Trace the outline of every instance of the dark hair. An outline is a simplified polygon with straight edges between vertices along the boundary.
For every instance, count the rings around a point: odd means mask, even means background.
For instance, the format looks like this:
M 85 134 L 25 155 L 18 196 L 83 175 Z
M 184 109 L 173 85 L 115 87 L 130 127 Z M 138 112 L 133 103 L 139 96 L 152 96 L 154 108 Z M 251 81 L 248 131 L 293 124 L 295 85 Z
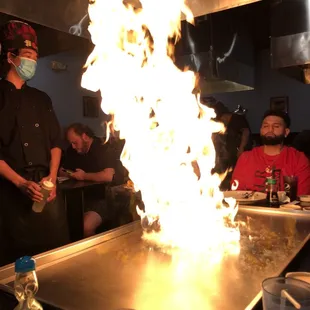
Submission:
M 201 97 L 200 101 L 202 101 L 200 102 L 207 105 L 211 105 L 216 103 L 217 101 L 214 97 L 210 96 L 208 97 Z
M 290 118 L 287 113 L 284 112 L 279 110 L 269 110 L 264 113 L 263 120 L 267 117 L 270 116 L 276 116 L 282 118 L 287 128 L 289 128 L 291 124 L 291 122 Z
M 79 123 L 73 123 L 67 127 L 65 132 L 66 136 L 70 130 L 73 130 L 78 136 L 82 136 L 82 134 L 86 134 L 88 137 L 93 138 L 95 137 L 95 133 L 94 132 L 91 128 L 86 125 Z
M 3 51 L 1 55 L 0 56 L 0 78 L 4 79 L 5 78 L 6 78 L 11 68 L 10 62 L 9 64 L 8 61 L 7 53 L 9 52 Z M 17 56 L 19 55 L 20 50 L 17 49 L 10 52 Z
M 222 102 L 218 101 L 217 101 L 215 105 L 211 106 L 211 108 L 213 108 L 216 114 L 216 118 L 217 120 L 221 118 L 224 114 L 230 114 L 231 112 L 229 110 Z

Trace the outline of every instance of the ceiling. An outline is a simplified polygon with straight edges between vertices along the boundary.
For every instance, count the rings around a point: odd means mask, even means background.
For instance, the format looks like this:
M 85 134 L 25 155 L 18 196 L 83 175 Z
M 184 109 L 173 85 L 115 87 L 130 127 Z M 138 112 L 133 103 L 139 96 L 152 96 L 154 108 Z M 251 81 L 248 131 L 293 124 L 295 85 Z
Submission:
M 235 20 L 242 21 L 243 26 L 248 30 L 251 35 L 252 40 L 255 50 L 260 50 L 269 48 L 270 44 L 270 38 L 269 40 L 270 32 L 270 5 L 273 0 L 264 0 L 246 5 L 231 9 L 230 10 Z M 213 14 L 222 14 L 220 12 Z
M 252 35 L 253 44 L 256 51 L 269 48 L 269 27 L 270 29 L 269 14 L 270 0 L 264 0 L 251 4 L 238 7 L 231 10 L 235 17 L 243 21 L 244 25 L 247 29 L 251 29 L 250 31 Z M 78 50 L 90 52 L 93 47 L 92 43 L 88 39 L 50 28 L 37 24 L 28 22 L 36 30 L 38 37 L 40 56 L 42 57 L 53 54 L 70 50 Z M 11 19 L 17 18 L 0 12 L 0 25 Z M 222 12 L 214 13 L 215 14 L 219 14 Z
M 90 52 L 93 47 L 92 43 L 86 38 L 80 37 L 67 33 L 43 26 L 38 24 L 25 21 L 31 25 L 35 30 L 37 34 L 38 38 L 39 51 L 40 57 L 44 57 L 49 55 L 71 50 L 79 50 L 83 51 Z M 1 25 L 12 19 L 16 19 L 16 17 L 9 15 L 0 12 L 0 25 Z M 23 19 L 17 18 L 21 21 Z

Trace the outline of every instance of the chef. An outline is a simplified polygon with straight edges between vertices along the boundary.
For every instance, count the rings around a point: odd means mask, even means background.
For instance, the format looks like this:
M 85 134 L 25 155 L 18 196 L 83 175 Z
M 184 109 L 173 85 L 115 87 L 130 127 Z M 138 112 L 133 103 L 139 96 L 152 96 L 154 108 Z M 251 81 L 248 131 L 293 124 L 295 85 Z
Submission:
M 0 62 L 0 71 L 1 75 L 0 86 L 0 220 L 1 236 L 7 248 L 0 251 L 0 264 L 12 262 L 17 258 L 24 255 L 33 255 L 65 244 L 69 241 L 65 211 L 56 189 L 57 173 L 61 156 L 60 141 L 60 127 L 52 107 L 51 100 L 47 94 L 29 86 L 25 83 L 34 76 L 36 70 L 38 54 L 37 37 L 35 31 L 30 25 L 19 21 L 10 21 L 2 27 L 0 34 L 1 51 Z M 32 211 L 32 204 L 36 201 L 41 201 L 43 197 L 40 191 L 40 184 L 47 179 L 52 181 L 55 185 L 42 212 L 36 213 Z

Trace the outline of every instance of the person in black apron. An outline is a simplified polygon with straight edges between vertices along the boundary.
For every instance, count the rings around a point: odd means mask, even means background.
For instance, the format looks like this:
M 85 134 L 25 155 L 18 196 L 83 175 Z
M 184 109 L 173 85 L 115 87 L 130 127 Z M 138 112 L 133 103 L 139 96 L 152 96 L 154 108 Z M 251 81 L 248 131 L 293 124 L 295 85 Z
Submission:
M 63 245 L 69 242 L 67 223 L 64 205 L 56 189 L 51 192 L 48 202 L 41 213 L 32 212 L 32 205 L 34 201 L 41 201 L 40 184 L 44 179 L 51 179 L 56 186 L 57 173 L 61 156 L 61 130 L 53 109 L 51 101 L 47 94 L 29 86 L 25 82 L 34 76 L 36 68 L 38 53 L 36 33 L 31 26 L 23 22 L 11 21 L 4 25 L 0 33 L 1 53 L 0 71 L 1 75 L 0 86 L 0 230 L 1 244 L 7 247 L 0 250 L 0 264 L 10 263 L 19 257 L 25 255 L 34 255 Z

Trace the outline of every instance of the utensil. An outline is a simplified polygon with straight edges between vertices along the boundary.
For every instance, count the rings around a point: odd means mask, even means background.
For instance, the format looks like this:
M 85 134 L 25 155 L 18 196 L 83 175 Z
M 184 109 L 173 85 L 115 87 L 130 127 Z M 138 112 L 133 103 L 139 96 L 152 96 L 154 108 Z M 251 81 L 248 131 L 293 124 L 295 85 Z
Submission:
M 287 299 L 295 308 L 296 309 L 301 309 L 301 307 L 300 303 L 295 300 L 294 297 L 289 294 L 286 290 L 282 290 L 281 292 L 281 296 L 283 299 L 281 300 L 282 302 L 284 298 L 287 298 Z M 281 303 L 285 304 L 283 302 Z
M 295 176 L 283 176 L 283 179 L 284 189 L 291 201 L 296 200 L 297 196 L 297 192 L 298 178 Z
M 256 191 L 250 191 L 252 192 L 247 192 L 243 194 L 243 198 L 245 199 L 249 199 L 249 198 L 253 197 L 253 196 L 255 192 Z

